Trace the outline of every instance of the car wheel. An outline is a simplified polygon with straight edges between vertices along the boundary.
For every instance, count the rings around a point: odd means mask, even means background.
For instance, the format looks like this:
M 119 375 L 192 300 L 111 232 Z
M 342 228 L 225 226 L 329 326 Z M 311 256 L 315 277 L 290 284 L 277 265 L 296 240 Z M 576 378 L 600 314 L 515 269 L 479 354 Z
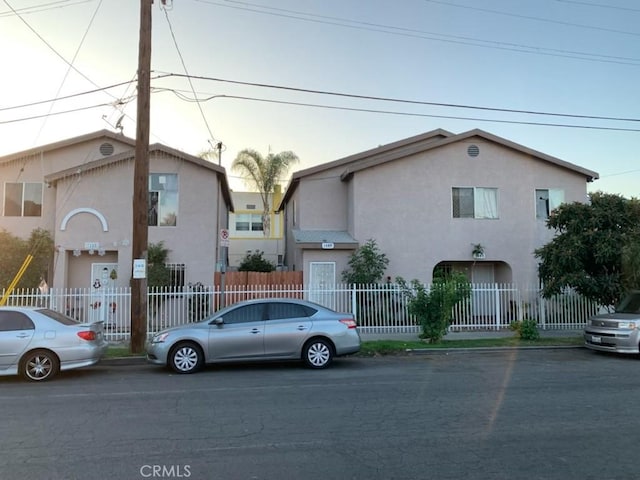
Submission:
M 305 345 L 303 352 L 303 358 L 307 366 L 318 369 L 325 368 L 331 364 L 333 357 L 333 347 L 328 341 L 321 339 L 314 339 Z
M 21 360 L 20 371 L 21 375 L 28 380 L 33 381 L 43 381 L 48 380 L 55 376 L 59 369 L 59 361 L 56 355 L 49 351 L 43 350 L 36 350 L 31 352 L 30 352 Z
M 204 356 L 200 347 L 192 343 L 181 343 L 173 347 L 169 355 L 169 365 L 176 373 L 185 374 L 193 373 L 199 370 L 204 362 Z

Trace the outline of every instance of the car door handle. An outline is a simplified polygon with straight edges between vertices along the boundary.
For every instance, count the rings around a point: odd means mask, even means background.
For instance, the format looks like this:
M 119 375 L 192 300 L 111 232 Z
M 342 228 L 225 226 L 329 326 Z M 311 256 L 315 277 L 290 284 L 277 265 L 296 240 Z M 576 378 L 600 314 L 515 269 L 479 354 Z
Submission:
M 297 330 L 302 331 L 307 329 L 307 327 L 303 325 L 299 325 L 297 328 Z
M 261 332 L 261 330 L 257 328 L 255 328 L 251 330 L 251 333 L 256 334 Z
M 17 338 L 27 338 L 30 336 L 27 334 L 24 333 L 17 335 Z

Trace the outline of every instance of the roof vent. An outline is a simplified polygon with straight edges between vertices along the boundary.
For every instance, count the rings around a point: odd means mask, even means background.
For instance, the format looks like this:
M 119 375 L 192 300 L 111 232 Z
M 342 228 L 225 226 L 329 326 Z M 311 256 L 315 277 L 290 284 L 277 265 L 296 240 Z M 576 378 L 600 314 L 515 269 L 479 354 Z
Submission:
M 113 144 L 106 142 L 101 144 L 99 148 L 100 152 L 103 156 L 109 156 L 113 154 L 114 152 L 114 148 Z
M 476 145 L 470 145 L 467 150 L 468 155 L 471 157 L 477 157 L 479 154 L 479 147 Z

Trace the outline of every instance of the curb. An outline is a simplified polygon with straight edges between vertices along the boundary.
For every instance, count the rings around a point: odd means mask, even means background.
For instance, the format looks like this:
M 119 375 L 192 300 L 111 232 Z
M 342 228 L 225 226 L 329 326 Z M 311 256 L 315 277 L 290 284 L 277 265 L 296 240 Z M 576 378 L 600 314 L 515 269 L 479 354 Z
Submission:
M 586 348 L 582 345 L 549 345 L 547 346 L 533 346 L 511 347 L 480 347 L 458 348 L 436 348 L 414 349 L 407 349 L 405 353 L 419 355 L 439 355 L 457 354 L 478 353 L 501 352 L 505 352 L 525 350 L 538 350 L 561 349 L 569 349 Z
M 438 355 L 461 354 L 478 353 L 507 352 L 523 350 L 532 350 L 569 349 L 586 348 L 582 345 L 549 345 L 545 346 L 499 347 L 480 347 L 458 348 L 439 348 L 407 349 L 403 352 L 410 355 Z M 143 365 L 147 363 L 145 356 L 132 356 L 130 357 L 118 357 L 104 358 L 98 363 L 102 365 L 121 366 Z
M 98 365 L 126 366 L 147 364 L 146 356 L 132 356 L 130 357 L 120 357 L 102 358 Z

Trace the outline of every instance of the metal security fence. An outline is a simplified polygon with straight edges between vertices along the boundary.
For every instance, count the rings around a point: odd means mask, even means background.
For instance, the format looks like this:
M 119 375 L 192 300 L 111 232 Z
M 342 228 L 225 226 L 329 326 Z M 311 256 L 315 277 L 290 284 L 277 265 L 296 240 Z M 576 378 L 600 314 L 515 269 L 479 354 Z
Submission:
M 149 288 L 147 300 L 148 318 L 147 333 L 151 334 L 164 328 L 202 320 L 223 306 L 247 299 L 271 297 L 307 299 L 339 311 L 353 313 L 357 318 L 360 330 L 364 333 L 418 333 L 419 329 L 416 319 L 409 315 L 407 300 L 397 284 L 351 285 L 343 284 L 327 289 L 302 288 L 298 285 L 283 285 L 229 286 L 222 293 L 218 287 L 197 284 L 178 288 Z M 535 319 L 541 329 L 576 329 L 584 327 L 588 317 L 601 311 L 600 306 L 571 291 L 546 300 L 541 296 L 539 288 L 518 287 L 512 284 L 473 284 L 470 298 L 454 307 L 450 331 L 505 330 L 514 320 Z M 38 290 L 15 290 L 8 299 L 7 305 L 24 305 L 48 307 L 85 322 L 104 321 L 107 338 L 112 341 L 123 341 L 129 339 L 131 323 L 131 288 L 83 289 L 51 289 L 45 294 Z

